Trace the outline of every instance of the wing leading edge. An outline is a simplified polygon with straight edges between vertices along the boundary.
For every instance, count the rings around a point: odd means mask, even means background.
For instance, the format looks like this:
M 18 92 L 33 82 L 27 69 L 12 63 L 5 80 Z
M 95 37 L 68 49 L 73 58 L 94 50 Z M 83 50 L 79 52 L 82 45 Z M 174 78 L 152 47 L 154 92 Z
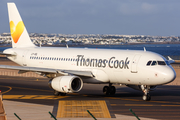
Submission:
M 46 74 L 54 74 L 59 73 L 63 75 L 68 75 L 68 74 L 80 76 L 89 77 L 94 77 L 91 71 L 84 71 L 68 70 L 54 69 L 46 68 L 30 67 L 17 66 L 1 65 L 0 66 L 1 69 L 6 69 L 19 70 L 19 73 L 32 72 L 38 72 Z

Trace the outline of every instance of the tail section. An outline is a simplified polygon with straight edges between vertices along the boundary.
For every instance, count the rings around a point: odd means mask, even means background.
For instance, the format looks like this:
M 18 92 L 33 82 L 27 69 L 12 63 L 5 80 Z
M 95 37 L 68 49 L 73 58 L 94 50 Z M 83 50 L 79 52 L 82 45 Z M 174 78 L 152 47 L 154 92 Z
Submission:
M 16 3 L 7 3 L 8 9 L 9 19 L 10 29 L 12 42 L 12 46 L 13 48 L 28 47 L 36 47 L 32 42 L 27 31 L 23 22 L 19 13 L 15 4 Z

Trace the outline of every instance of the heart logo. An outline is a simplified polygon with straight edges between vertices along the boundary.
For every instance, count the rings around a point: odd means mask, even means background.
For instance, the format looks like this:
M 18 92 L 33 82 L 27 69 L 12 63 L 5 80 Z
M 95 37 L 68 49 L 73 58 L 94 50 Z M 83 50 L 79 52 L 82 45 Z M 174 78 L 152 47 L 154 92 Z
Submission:
M 13 39 L 14 43 L 17 43 L 20 37 L 23 32 L 25 27 L 23 21 L 17 22 L 19 23 L 15 26 L 14 22 L 12 21 L 10 21 L 10 29 L 11 35 Z

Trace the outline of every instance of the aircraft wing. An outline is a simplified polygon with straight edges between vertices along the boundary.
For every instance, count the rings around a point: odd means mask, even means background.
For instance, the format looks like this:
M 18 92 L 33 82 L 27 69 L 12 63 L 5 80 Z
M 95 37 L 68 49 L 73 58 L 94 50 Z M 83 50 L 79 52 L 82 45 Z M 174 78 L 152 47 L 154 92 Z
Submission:
M 16 56 L 16 54 L 14 53 L 12 54 L 0 52 L 0 55 L 12 56 Z
M 54 69 L 46 68 L 30 67 L 17 66 L 1 65 L 0 64 L 0 68 L 5 69 L 19 70 L 19 73 L 32 72 L 37 72 L 46 74 L 50 73 L 49 74 L 55 73 L 59 73 L 63 75 L 68 75 L 68 74 L 80 76 L 89 77 L 93 77 L 93 75 L 91 71 L 86 71 L 70 70 Z

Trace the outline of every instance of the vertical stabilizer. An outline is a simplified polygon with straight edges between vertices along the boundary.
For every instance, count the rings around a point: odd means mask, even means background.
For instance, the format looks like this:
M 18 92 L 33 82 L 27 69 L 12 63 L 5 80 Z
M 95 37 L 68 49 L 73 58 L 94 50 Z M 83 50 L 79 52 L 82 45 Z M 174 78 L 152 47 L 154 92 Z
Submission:
M 9 19 L 10 29 L 12 42 L 12 46 L 13 48 L 28 47 L 36 47 L 32 42 L 27 31 L 23 22 L 19 13 L 15 4 L 16 3 L 7 3 L 8 9 Z

